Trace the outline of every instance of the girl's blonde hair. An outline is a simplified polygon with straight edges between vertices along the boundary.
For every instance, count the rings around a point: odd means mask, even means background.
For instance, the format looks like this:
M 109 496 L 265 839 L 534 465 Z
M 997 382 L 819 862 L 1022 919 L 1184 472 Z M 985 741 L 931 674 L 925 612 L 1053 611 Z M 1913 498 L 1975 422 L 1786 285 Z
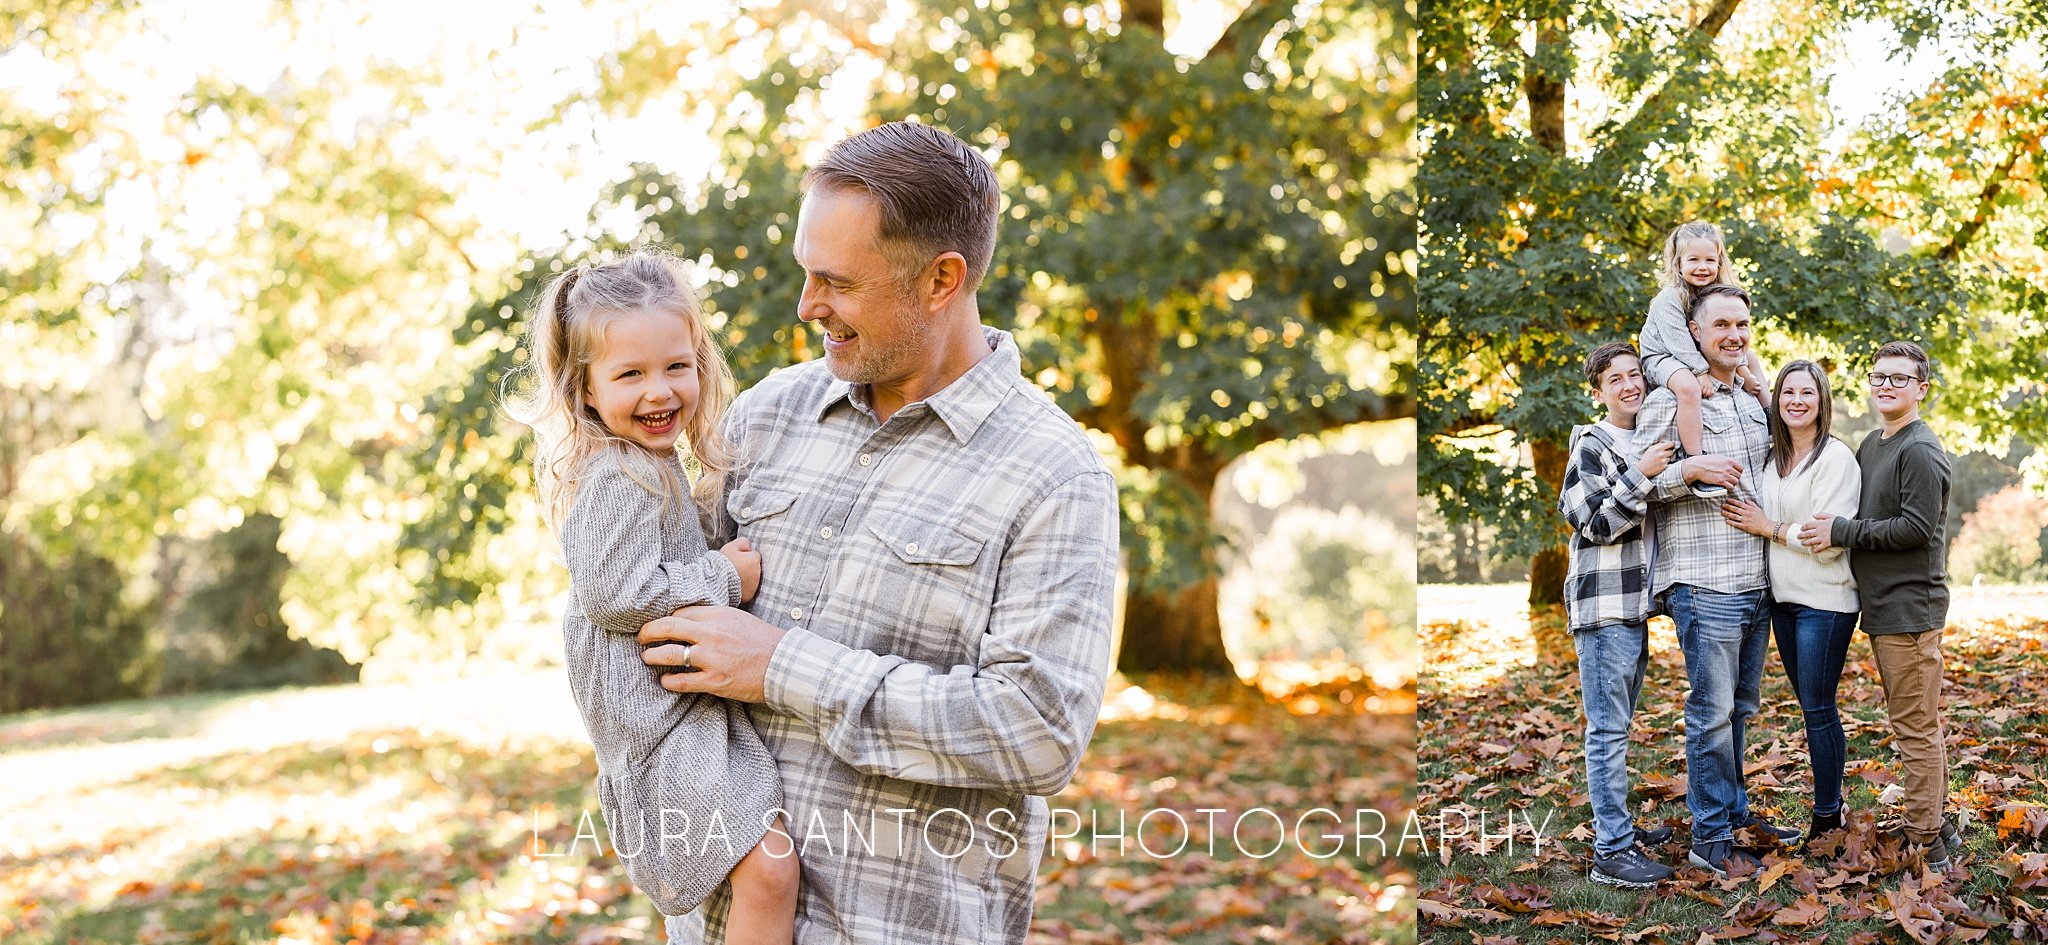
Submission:
M 1680 225 L 1671 230 L 1664 242 L 1664 266 L 1661 276 L 1662 283 L 1676 288 L 1680 295 L 1681 309 L 1689 311 L 1693 300 L 1694 287 L 1684 279 L 1680 269 L 1680 247 L 1685 242 L 1697 239 L 1709 240 L 1715 245 L 1719 258 L 1719 269 L 1714 282 L 1741 287 L 1731 262 L 1722 230 L 1716 224 L 1695 220 Z
M 548 525 L 558 533 L 573 502 L 577 482 L 585 475 L 590 461 L 604 450 L 619 450 L 630 477 L 663 498 L 665 514 L 669 503 L 693 492 L 700 510 L 714 500 L 733 461 L 718 429 L 735 387 L 727 364 L 704 322 L 681 261 L 665 251 L 644 249 L 615 260 L 570 268 L 550 281 L 528 319 L 525 362 L 507 376 L 503 399 L 510 416 L 536 431 L 535 479 Z M 695 357 L 699 388 L 696 410 L 687 420 L 679 446 L 686 446 L 700 472 L 690 490 L 666 463 L 646 462 L 644 449 L 610 432 L 585 396 L 591 365 L 599 353 L 606 329 L 618 316 L 644 310 L 673 314 L 685 324 Z

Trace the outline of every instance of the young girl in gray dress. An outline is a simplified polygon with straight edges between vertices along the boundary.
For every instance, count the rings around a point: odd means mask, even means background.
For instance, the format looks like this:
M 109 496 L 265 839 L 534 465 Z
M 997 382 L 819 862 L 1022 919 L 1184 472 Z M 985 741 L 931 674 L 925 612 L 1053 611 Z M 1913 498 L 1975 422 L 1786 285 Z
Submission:
M 1663 289 L 1653 298 L 1638 336 L 1643 374 L 1656 387 L 1669 387 L 1676 399 L 1676 424 L 1682 449 L 1687 456 L 1700 455 L 1702 439 L 1701 399 L 1713 396 L 1713 389 L 1700 380 L 1709 367 L 1691 332 L 1687 315 L 1695 292 L 1712 284 L 1739 285 L 1720 227 L 1704 221 L 1692 221 L 1673 228 L 1664 241 Z M 1763 367 L 1753 348 L 1737 376 L 1740 383 L 1761 401 L 1766 396 L 1761 384 Z M 1694 485 L 1695 494 L 1705 494 L 1720 487 Z
M 536 482 L 549 523 L 561 541 L 574 591 L 563 626 L 566 661 L 574 696 L 595 747 L 600 802 L 615 846 L 633 882 L 667 916 L 692 912 L 730 875 L 730 942 L 791 942 L 799 868 L 779 813 L 780 777 L 743 705 L 710 695 L 672 693 L 660 687 L 660 671 L 643 663 L 635 635 L 643 624 L 687 605 L 737 605 L 751 598 L 760 580 L 760 558 L 743 539 L 709 550 L 697 503 L 714 498 L 730 462 L 716 431 L 733 393 L 731 377 L 675 257 L 644 250 L 610 263 L 572 268 L 555 279 L 530 319 L 526 389 L 508 399 L 513 415 L 537 432 Z M 700 470 L 693 501 L 678 447 L 690 450 Z M 771 824 L 783 841 L 762 847 Z

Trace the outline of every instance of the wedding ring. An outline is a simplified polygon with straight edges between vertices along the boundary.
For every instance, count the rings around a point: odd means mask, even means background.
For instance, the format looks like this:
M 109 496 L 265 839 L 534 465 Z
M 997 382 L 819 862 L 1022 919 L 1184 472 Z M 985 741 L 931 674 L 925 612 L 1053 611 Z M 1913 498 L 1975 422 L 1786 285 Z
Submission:
M 691 652 L 693 648 L 693 644 L 689 643 L 683 643 L 683 656 L 679 671 L 686 673 L 693 671 L 691 660 Z

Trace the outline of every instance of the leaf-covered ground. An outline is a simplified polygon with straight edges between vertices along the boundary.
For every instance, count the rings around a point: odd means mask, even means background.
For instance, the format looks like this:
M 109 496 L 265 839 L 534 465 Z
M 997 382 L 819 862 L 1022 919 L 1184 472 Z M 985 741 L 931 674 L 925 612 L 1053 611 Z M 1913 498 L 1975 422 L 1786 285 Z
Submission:
M 0 717 L 0 940 L 15 945 L 55 943 L 326 942 L 660 942 L 660 923 L 614 857 L 574 843 L 580 811 L 597 812 L 591 756 L 557 671 L 416 686 L 340 687 L 130 703 L 75 711 Z M 1305 840 L 1291 833 L 1295 815 L 1317 808 L 1382 810 L 1397 826 L 1413 805 L 1413 691 L 1376 692 L 1362 673 L 1275 671 L 1260 678 L 1264 689 L 1167 678 L 1115 682 L 1099 731 L 1075 781 L 1051 806 L 1102 816 L 1176 808 L 1193 826 L 1183 853 L 1157 859 L 1079 834 L 1044 856 L 1033 943 L 1414 943 L 1414 865 L 1351 842 L 1332 856 L 1331 820 L 1308 820 Z M 1241 843 L 1253 854 L 1286 840 L 1276 856 L 1241 855 L 1228 835 L 1211 845 L 1200 808 L 1224 808 L 1219 825 L 1256 806 L 1287 814 L 1288 838 L 1248 817 Z M 1150 850 L 1167 851 L 1180 837 L 1150 830 Z
M 1560 615 L 1527 616 L 1525 587 L 1423 589 L 1421 644 L 1431 656 L 1421 684 L 1418 807 L 1429 833 L 1419 906 L 1425 941 L 1494 944 L 1601 941 L 1634 943 L 1787 942 L 1995 942 L 2048 940 L 2048 789 L 2042 778 L 2048 739 L 2047 590 L 1960 592 L 1945 639 L 1944 705 L 1953 808 L 1965 814 L 1967 854 L 1947 876 L 1912 868 L 1896 874 L 1901 851 L 1877 838 L 1898 816 L 1883 795 L 1899 774 L 1867 638 L 1857 634 L 1842 681 L 1840 702 L 1850 742 L 1846 792 L 1853 823 L 1845 842 L 1828 854 L 1803 858 L 1780 848 L 1752 875 L 1720 881 L 1691 867 L 1653 894 L 1614 890 L 1587 881 L 1592 833 L 1583 777 L 1583 721 L 1571 644 Z M 1666 864 L 1682 865 L 1687 848 L 1682 708 L 1686 688 L 1681 655 L 1666 619 L 1652 623 L 1652 663 L 1630 742 L 1631 804 L 1639 820 L 1674 826 L 1674 842 L 1655 851 Z M 1746 759 L 1752 805 L 1786 826 L 1805 827 L 1810 810 L 1810 779 L 1801 716 L 1772 644 L 1760 715 L 1750 729 Z

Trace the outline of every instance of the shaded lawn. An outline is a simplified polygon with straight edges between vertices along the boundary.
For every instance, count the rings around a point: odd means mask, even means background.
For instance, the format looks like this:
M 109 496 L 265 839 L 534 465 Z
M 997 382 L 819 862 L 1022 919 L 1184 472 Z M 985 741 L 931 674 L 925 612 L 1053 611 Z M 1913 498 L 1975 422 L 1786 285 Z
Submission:
M 619 860 L 576 838 L 580 811 L 596 812 L 595 767 L 556 673 L 432 686 L 328 688 L 125 704 L 0 718 L 0 940 L 12 943 L 329 942 L 660 942 L 660 920 L 628 884 Z M 1136 817 L 1156 807 L 1181 810 L 1192 827 L 1185 835 L 1146 831 L 1152 851 L 1188 843 L 1180 855 L 1153 857 L 1080 829 L 1043 856 L 1033 942 L 1415 942 L 1413 864 L 1321 840 L 1334 822 L 1310 820 L 1306 839 L 1291 835 L 1296 813 L 1318 807 L 1380 810 L 1397 823 L 1413 806 L 1413 692 L 1370 694 L 1362 677 L 1283 687 L 1270 697 L 1245 686 L 1160 677 L 1113 685 L 1111 701 L 1075 782 L 1050 804 L 1097 816 L 1109 833 L 1116 810 L 1127 811 L 1126 843 L 1137 842 Z M 1235 853 L 1227 818 L 1255 806 L 1287 815 L 1287 838 L 1250 821 L 1240 838 L 1250 852 L 1285 844 L 1267 859 Z M 1213 841 L 1196 808 L 1226 809 Z
M 1422 872 L 1422 933 L 1429 941 L 1490 943 L 1589 941 L 1696 943 L 1739 940 L 1852 942 L 2033 941 L 2048 938 L 2048 806 L 2040 765 L 2048 742 L 2048 659 L 2042 649 L 2048 613 L 2002 613 L 1993 595 L 1967 593 L 1959 612 L 1970 622 L 1947 628 L 1944 694 L 1952 808 L 1969 818 L 1962 867 L 1945 877 L 1914 869 L 1892 878 L 1902 852 L 1876 838 L 1898 815 L 1880 796 L 1899 774 L 1867 638 L 1859 633 L 1851 648 L 1839 699 L 1849 738 L 1850 769 L 1844 788 L 1854 827 L 1842 848 L 1804 860 L 1786 849 L 1769 854 L 1760 874 L 1721 882 L 1691 867 L 1653 894 L 1610 889 L 1587 881 L 1592 834 L 1583 773 L 1583 715 L 1578 701 L 1576 665 L 1560 613 L 1529 618 L 1510 607 L 1460 606 L 1478 618 L 1456 621 L 1443 611 L 1424 615 L 1421 646 L 1434 657 L 1421 683 L 1418 808 L 1431 830 Z M 1670 823 L 1674 841 L 1654 852 L 1668 865 L 1683 866 L 1687 847 L 1683 739 L 1684 666 L 1667 620 L 1653 622 L 1652 663 L 1631 737 L 1631 805 L 1640 821 Z M 1804 828 L 1810 813 L 1810 776 L 1800 712 L 1772 643 L 1760 716 L 1752 722 L 1745 759 L 1752 805 L 1781 824 Z M 1516 818 L 1514 851 L 1499 837 L 1510 814 Z M 2038 604 L 2037 594 L 2009 597 L 2021 609 Z M 1481 816 L 1494 840 L 1478 837 Z

